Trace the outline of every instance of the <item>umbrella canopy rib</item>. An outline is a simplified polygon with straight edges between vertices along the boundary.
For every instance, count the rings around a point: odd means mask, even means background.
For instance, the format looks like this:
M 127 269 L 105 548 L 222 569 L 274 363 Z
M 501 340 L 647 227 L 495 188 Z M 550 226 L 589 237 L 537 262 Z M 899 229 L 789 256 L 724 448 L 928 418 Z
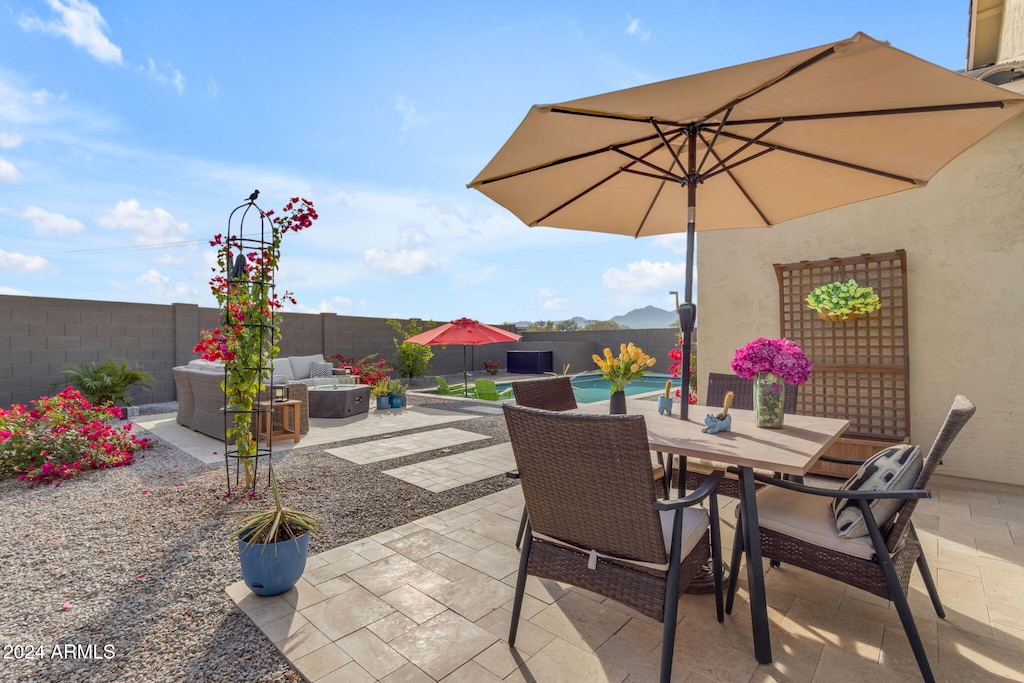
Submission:
M 701 121 L 707 121 L 723 111 L 731 109 L 743 102 L 759 94 L 836 53 L 836 47 L 833 45 L 799 64 L 793 66 L 777 77 L 764 83 L 747 93 L 738 96 L 730 102 L 710 112 Z
M 1006 102 L 998 101 L 972 102 L 957 104 L 951 104 L 854 111 L 782 116 L 731 121 L 729 125 L 740 126 L 776 122 L 792 122 L 826 120 L 835 120 L 849 118 L 874 117 L 929 113 L 995 108 L 1003 109 Z
M 922 186 L 926 183 L 921 180 L 915 179 L 860 165 L 821 155 L 808 152 L 785 146 L 765 142 L 728 132 L 722 131 L 721 136 L 743 141 L 749 141 L 765 147 L 770 151 L 779 151 L 846 168 L 856 171 L 875 175 L 917 186 Z M 733 168 L 739 164 L 733 164 Z

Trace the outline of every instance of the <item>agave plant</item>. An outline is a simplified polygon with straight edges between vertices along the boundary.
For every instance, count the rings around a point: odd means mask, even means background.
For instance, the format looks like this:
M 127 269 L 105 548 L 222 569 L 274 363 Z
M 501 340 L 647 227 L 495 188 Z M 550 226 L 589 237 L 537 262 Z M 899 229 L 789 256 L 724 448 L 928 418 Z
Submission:
M 244 510 L 232 511 L 237 514 L 245 514 L 234 534 L 235 537 L 245 542 L 247 547 L 259 544 L 272 544 L 287 540 L 295 540 L 307 532 L 314 536 L 321 527 L 319 522 L 306 514 L 283 506 L 274 468 L 271 463 L 269 471 L 274 501 L 274 506 L 263 510 Z
M 62 373 L 70 377 L 70 384 L 80 391 L 91 404 L 96 405 L 112 404 L 117 405 L 132 405 L 126 391 L 135 384 L 147 389 L 152 388 L 154 377 L 136 366 L 129 366 L 125 360 L 118 365 L 111 357 L 101 363 L 87 362 L 65 368 Z

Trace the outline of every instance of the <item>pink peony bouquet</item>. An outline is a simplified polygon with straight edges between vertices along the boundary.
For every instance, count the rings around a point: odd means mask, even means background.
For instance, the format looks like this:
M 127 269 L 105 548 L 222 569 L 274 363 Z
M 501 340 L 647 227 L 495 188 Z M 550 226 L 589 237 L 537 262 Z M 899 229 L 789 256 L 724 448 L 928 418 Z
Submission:
M 736 350 L 731 366 L 736 375 L 746 379 L 755 379 L 758 372 L 768 372 L 778 377 L 787 384 L 798 385 L 806 382 L 814 366 L 796 343 L 784 338 L 780 339 L 768 339 L 759 337 Z

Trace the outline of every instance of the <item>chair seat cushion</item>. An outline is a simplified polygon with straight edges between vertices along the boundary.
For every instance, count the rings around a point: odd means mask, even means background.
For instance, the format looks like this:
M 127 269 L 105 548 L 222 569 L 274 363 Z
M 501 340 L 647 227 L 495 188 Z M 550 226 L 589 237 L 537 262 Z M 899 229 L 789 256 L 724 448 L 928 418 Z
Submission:
M 841 485 L 840 490 L 855 491 L 891 491 L 912 488 L 923 469 L 923 460 L 918 446 L 896 445 L 884 449 L 865 461 L 854 475 Z M 839 535 L 844 538 L 867 536 L 869 532 L 857 502 L 852 499 L 835 498 L 831 505 Z M 871 512 L 880 528 L 884 527 L 905 503 L 904 499 L 879 499 L 870 502 Z
M 756 493 L 758 521 L 760 527 L 819 546 L 864 559 L 870 560 L 875 554 L 869 537 L 842 538 L 839 534 L 831 507 L 831 498 L 792 491 L 768 485 Z
M 710 516 L 706 510 L 699 508 L 683 508 L 682 513 L 682 527 L 681 560 L 686 558 L 702 539 L 709 526 Z M 605 554 L 593 549 L 583 548 L 537 532 L 531 533 L 537 539 L 605 559 L 613 560 L 621 563 L 663 571 L 667 571 L 669 563 L 653 563 L 627 559 Z M 667 555 L 671 552 L 672 529 L 675 515 L 674 511 L 659 511 L 660 521 Z

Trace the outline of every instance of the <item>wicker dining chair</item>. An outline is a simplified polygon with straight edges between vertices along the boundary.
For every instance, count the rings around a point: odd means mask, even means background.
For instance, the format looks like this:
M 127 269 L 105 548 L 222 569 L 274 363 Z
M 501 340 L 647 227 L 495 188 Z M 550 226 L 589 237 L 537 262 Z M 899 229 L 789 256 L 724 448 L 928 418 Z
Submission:
M 512 383 L 516 404 L 520 406 L 556 411 L 574 410 L 578 407 L 570 378 L 566 376 L 557 376 L 549 378 L 517 381 Z M 669 478 L 666 473 L 663 455 L 658 453 L 658 465 L 652 465 L 654 479 L 660 482 L 662 497 L 669 497 Z M 520 547 L 527 520 L 527 513 L 525 507 L 516 540 L 516 548 Z M 518 472 L 509 472 L 505 475 L 510 478 L 518 478 Z
M 570 378 L 566 376 L 556 376 L 548 378 L 516 381 L 512 383 L 513 393 L 517 405 L 555 411 L 573 410 L 577 408 L 577 403 Z
M 946 617 L 911 519 L 919 499 L 931 497 L 927 487 L 931 476 L 954 439 L 976 410 L 975 404 L 962 395 L 957 395 L 928 454 L 923 460 L 920 472 L 910 489 L 888 490 L 825 489 L 806 486 L 780 479 L 754 475 L 762 483 L 771 484 L 757 492 L 757 510 L 762 556 L 776 562 L 785 562 L 857 587 L 893 602 L 925 681 L 934 680 L 906 595 L 912 569 L 917 565 L 937 615 Z M 832 505 L 834 499 L 854 500 L 859 508 L 868 535 L 844 538 L 840 535 Z M 731 613 L 739 573 L 738 568 L 743 548 L 742 517 L 737 524 L 726 610 Z M 872 508 L 875 501 L 895 501 L 895 510 L 890 517 L 877 520 Z M 847 482 L 861 479 L 878 465 L 867 464 Z
M 521 475 L 522 491 L 530 514 L 520 559 L 508 641 L 515 646 L 527 575 L 571 584 L 624 604 L 664 624 L 660 681 L 670 681 L 679 595 L 710 558 L 713 566 L 718 621 L 723 622 L 721 551 L 715 475 L 703 487 L 687 497 L 668 501 L 658 499 L 649 466 L 649 446 L 645 421 L 642 415 L 593 415 L 539 410 L 504 404 L 503 409 L 515 459 Z

